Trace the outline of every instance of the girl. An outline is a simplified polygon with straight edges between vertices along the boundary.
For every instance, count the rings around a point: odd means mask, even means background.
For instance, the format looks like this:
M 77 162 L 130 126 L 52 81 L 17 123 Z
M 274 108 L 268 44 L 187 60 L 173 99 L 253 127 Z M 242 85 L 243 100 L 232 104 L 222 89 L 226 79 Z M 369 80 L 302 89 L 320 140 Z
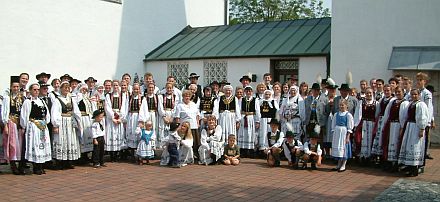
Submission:
M 377 103 L 373 97 L 373 89 L 368 87 L 365 91 L 365 98 L 360 99 L 357 108 L 354 118 L 354 124 L 356 128 L 355 135 L 355 146 L 356 150 L 354 154 L 359 155 L 361 162 L 365 164 L 369 162 L 370 160 L 373 132 L 375 120 L 376 108 Z
M 379 100 L 377 105 L 376 114 L 376 133 L 373 133 L 373 144 L 371 152 L 378 159 L 375 159 L 378 164 L 384 160 L 380 158 L 382 156 L 383 152 L 383 145 L 382 128 L 383 124 L 382 124 L 385 111 L 386 107 L 390 101 L 392 97 L 391 85 L 386 84 L 383 88 L 384 93 L 384 97 L 380 99 Z
M 189 122 L 185 121 L 180 126 L 177 131 L 177 132 L 181 139 L 179 150 L 179 156 L 180 161 L 179 165 L 182 167 L 188 165 L 186 164 L 190 164 L 194 163 L 193 141 L 192 130 L 190 129 L 191 127 Z
M 282 102 L 283 98 L 281 90 L 281 84 L 279 82 L 275 82 L 272 87 L 273 91 L 273 99 L 275 100 L 278 107 L 279 108 Z
M 306 82 L 302 82 L 299 87 L 299 95 L 304 99 L 306 99 L 309 94 L 309 87 L 307 83 Z
M 200 157 L 199 164 L 203 164 L 207 165 L 210 164 L 214 164 L 220 159 L 222 154 L 223 154 L 223 146 L 224 142 L 221 141 L 222 131 L 221 126 L 216 124 L 216 117 L 212 115 L 211 115 L 207 117 L 207 127 L 202 130 L 201 137 L 201 145 L 198 152 Z
M 334 116 L 332 124 L 333 135 L 332 148 L 332 156 L 338 159 L 337 167 L 332 169 L 334 171 L 343 172 L 347 169 L 345 167 L 346 165 L 347 159 L 351 158 L 351 150 L 350 135 L 351 135 L 354 123 L 353 121 L 353 117 L 348 111 L 348 103 L 346 99 L 341 99 L 339 103 L 339 111 Z
M 240 162 L 240 158 L 239 160 L 240 154 L 240 149 L 235 143 L 235 139 L 236 139 L 234 134 L 230 134 L 228 137 L 228 144 L 224 146 L 223 163 L 226 165 L 238 165 Z
M 132 96 L 130 96 L 128 105 L 127 129 L 126 127 L 127 139 L 127 145 L 134 160 L 134 150 L 139 147 L 139 140 L 138 136 L 139 132 L 137 130 L 139 123 L 140 122 L 144 122 L 147 120 L 142 120 L 142 117 L 148 117 L 149 111 L 148 113 L 148 108 L 143 107 L 145 103 L 143 102 L 143 98 L 141 93 L 140 91 L 140 87 L 139 83 L 134 83 L 132 87 L 132 92 L 133 92 Z
M 258 85 L 257 83 L 256 90 L 255 98 L 258 99 L 263 99 L 264 97 L 264 91 L 268 89 L 267 88 L 265 84 L 263 83 L 259 83 Z
M 424 160 L 425 142 L 425 129 L 428 125 L 430 121 L 429 118 L 429 114 L 427 105 L 423 102 L 419 100 L 420 98 L 420 91 L 417 89 L 411 89 L 411 98 L 412 100 L 405 111 L 404 116 L 406 120 L 403 132 L 403 137 L 400 149 L 399 159 L 398 162 L 408 167 L 406 176 L 418 176 L 418 167 L 423 165 Z
M 139 158 L 139 165 L 148 164 L 149 164 L 149 159 L 153 157 L 154 157 L 154 151 L 156 135 L 154 130 L 153 129 L 153 122 L 149 119 L 145 124 L 145 129 L 143 123 L 139 121 L 139 126 L 136 130 L 136 132 L 139 136 L 139 143 L 137 147 L 137 151 L 136 153 Z
M 160 106 L 163 110 L 161 114 L 158 116 L 159 126 L 159 134 L 156 139 L 158 143 L 161 143 L 168 135 L 169 125 L 173 120 L 173 115 L 175 114 L 175 110 L 177 105 L 180 101 L 180 98 L 174 94 L 173 86 L 175 86 L 171 83 L 167 83 L 165 87 L 166 92 L 163 96 L 163 99 L 158 101 L 161 106 Z
M 397 162 L 400 148 L 399 147 L 399 142 L 400 132 L 403 127 L 405 122 L 403 114 L 404 114 L 407 106 L 408 106 L 409 102 L 404 100 L 404 93 L 402 87 L 395 87 L 395 99 L 393 100 L 387 105 L 383 119 L 382 125 L 383 131 L 383 135 L 387 137 L 388 140 L 387 149 L 385 149 L 385 144 L 384 147 L 383 159 L 388 161 L 387 162 L 386 168 L 391 170 L 393 172 L 397 171 L 398 167 L 397 166 Z M 387 150 L 387 152 L 384 151 Z

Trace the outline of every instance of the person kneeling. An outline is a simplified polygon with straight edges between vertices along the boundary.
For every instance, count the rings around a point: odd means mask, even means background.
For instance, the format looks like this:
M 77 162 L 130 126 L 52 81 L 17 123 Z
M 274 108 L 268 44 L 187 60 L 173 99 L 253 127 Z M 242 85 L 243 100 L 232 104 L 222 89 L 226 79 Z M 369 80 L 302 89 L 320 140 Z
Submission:
M 264 151 L 266 153 L 268 166 L 273 167 L 279 167 L 280 165 L 280 155 L 282 151 L 281 145 L 282 145 L 284 137 L 284 133 L 280 132 L 279 127 L 279 123 L 277 119 L 273 118 L 270 122 L 271 132 L 268 132 L 267 137 L 269 145 L 269 148 Z
M 240 162 L 239 158 L 240 156 L 240 151 L 239 147 L 235 144 L 235 135 L 232 134 L 228 136 L 228 143 L 224 148 L 224 153 L 223 157 L 224 157 L 223 163 L 226 165 L 238 165 Z
M 300 140 L 293 138 L 299 136 L 290 130 L 288 130 L 285 135 L 285 139 L 282 144 L 282 147 L 284 151 L 284 154 L 288 161 L 288 165 L 293 167 L 294 169 L 298 169 L 298 164 L 301 152 L 302 146 L 303 146 Z
M 311 169 L 313 170 L 317 170 L 317 169 L 316 165 L 320 166 L 321 164 L 321 159 L 322 151 L 320 147 L 320 143 L 319 145 L 317 141 L 317 136 L 311 135 L 309 140 L 308 141 L 304 143 L 304 147 L 303 164 L 302 169 L 306 169 L 307 167 L 307 163 L 310 162 L 311 162 Z

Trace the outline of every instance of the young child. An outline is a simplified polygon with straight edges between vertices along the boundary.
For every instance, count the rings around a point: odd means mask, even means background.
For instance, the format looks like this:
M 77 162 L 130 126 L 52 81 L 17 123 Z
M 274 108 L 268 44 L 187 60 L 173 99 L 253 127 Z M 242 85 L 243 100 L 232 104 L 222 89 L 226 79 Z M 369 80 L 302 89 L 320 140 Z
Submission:
M 169 133 L 168 137 L 164 139 L 165 145 L 167 151 L 162 153 L 161 165 L 168 165 L 175 168 L 180 168 L 179 163 L 179 157 L 178 146 L 180 143 L 181 137 L 178 135 L 177 130 L 178 129 L 180 124 L 177 122 L 174 122 L 170 123 Z M 167 164 L 162 164 L 165 163 Z
M 235 139 L 236 139 L 234 134 L 230 134 L 228 137 L 228 143 L 224 148 L 224 158 L 223 163 L 226 165 L 238 165 L 240 162 L 239 158 L 240 156 L 240 151 L 239 147 L 235 144 Z
M 311 169 L 313 170 L 317 170 L 317 169 L 316 165 L 320 166 L 322 157 L 321 159 L 322 152 L 320 144 L 318 142 L 319 133 L 313 133 L 309 134 L 309 140 L 304 143 L 303 150 L 304 153 L 302 158 L 303 160 L 303 167 L 301 168 L 306 169 L 307 167 L 307 163 L 311 161 Z
M 284 139 L 284 133 L 282 133 L 279 129 L 279 123 L 277 119 L 273 118 L 272 118 L 269 124 L 270 124 L 271 131 L 267 133 L 267 137 L 268 143 L 269 148 L 265 150 L 265 152 L 267 156 L 267 162 L 270 167 L 276 167 L 280 166 L 280 156 L 282 149 L 281 147 Z
M 137 148 L 136 154 L 139 158 L 139 165 L 148 164 L 149 164 L 149 159 L 154 156 L 154 151 L 155 143 L 154 141 L 156 137 L 156 135 L 153 129 L 153 123 L 150 119 L 145 123 L 145 127 L 142 122 L 139 122 L 139 126 L 136 131 L 136 132 L 139 136 L 140 139 Z
M 104 118 L 104 111 L 100 110 L 97 110 L 93 112 L 93 117 L 92 115 L 93 122 L 91 126 L 93 138 L 93 153 L 92 155 L 94 167 L 95 168 L 105 167 L 104 162 L 103 155 L 104 157 L 104 147 L 105 143 L 104 140 L 105 128 L 102 122 Z
M 354 124 L 353 117 L 348 111 L 348 101 L 342 98 L 339 102 L 339 111 L 334 116 L 332 124 L 333 137 L 332 144 L 332 156 L 336 158 L 338 161 L 337 167 L 332 169 L 334 171 L 343 172 L 347 169 L 345 167 L 347 159 L 351 158 L 351 149 L 350 136 L 352 133 L 353 126 Z
M 287 130 L 286 134 L 285 135 L 285 139 L 282 144 L 282 146 L 284 153 L 285 157 L 287 158 L 289 167 L 293 167 L 293 169 L 298 169 L 298 165 L 301 152 L 303 146 L 301 141 L 299 139 L 295 139 L 299 137 L 297 133 L 292 132 L 292 130 Z

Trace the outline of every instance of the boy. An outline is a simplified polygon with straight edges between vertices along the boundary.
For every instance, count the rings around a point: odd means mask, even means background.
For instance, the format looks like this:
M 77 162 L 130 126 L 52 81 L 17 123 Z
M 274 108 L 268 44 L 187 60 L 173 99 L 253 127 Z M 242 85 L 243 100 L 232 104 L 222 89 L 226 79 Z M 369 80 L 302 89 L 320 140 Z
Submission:
M 294 133 L 290 130 L 288 130 L 285 135 L 285 139 L 282 144 L 283 150 L 284 150 L 284 154 L 288 161 L 288 165 L 293 167 L 294 169 L 298 169 L 298 167 L 299 157 L 301 153 L 302 145 L 301 141 L 294 138 L 298 136 L 299 135 Z
M 303 165 L 302 169 L 307 169 L 307 163 L 311 161 L 311 169 L 313 170 L 317 170 L 317 169 L 316 165 L 320 166 L 321 164 L 321 159 L 322 151 L 320 145 L 318 142 L 319 133 L 314 132 L 309 134 L 309 139 L 308 141 L 304 143 L 304 148 L 303 150 L 304 154 L 302 160 L 303 158 Z
M 238 165 L 240 162 L 239 158 L 240 156 L 240 151 L 239 147 L 235 144 L 235 139 L 236 139 L 234 134 L 230 134 L 228 137 L 228 143 L 224 148 L 224 158 L 223 163 L 226 165 Z
M 100 110 L 97 110 L 93 112 L 92 120 L 93 119 L 94 119 L 91 128 L 92 126 L 93 144 L 93 153 L 92 155 L 94 167 L 95 168 L 105 167 L 103 159 L 104 153 L 104 136 L 105 132 L 104 127 L 102 123 L 102 121 L 104 117 L 104 111 Z
M 264 151 L 267 155 L 267 162 L 270 167 L 279 167 L 280 165 L 280 154 L 282 150 L 281 148 L 283 141 L 284 137 L 284 133 L 280 132 L 279 128 L 279 124 L 280 124 L 277 119 L 273 118 L 270 122 L 269 124 L 270 124 L 271 131 L 267 133 L 267 137 L 269 145 L 269 148 Z
M 177 128 L 178 129 L 180 124 L 176 122 L 171 122 L 170 125 L 168 140 L 168 144 L 167 148 L 169 155 L 169 161 L 168 165 L 169 165 L 174 168 L 180 168 L 179 163 L 179 157 L 178 146 L 180 143 L 181 138 L 177 132 Z

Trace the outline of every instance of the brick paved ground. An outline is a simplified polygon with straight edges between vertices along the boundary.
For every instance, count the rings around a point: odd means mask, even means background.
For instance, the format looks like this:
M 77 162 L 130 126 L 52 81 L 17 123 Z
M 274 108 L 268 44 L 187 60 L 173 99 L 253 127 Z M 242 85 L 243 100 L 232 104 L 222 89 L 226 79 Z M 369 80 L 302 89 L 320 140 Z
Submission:
M 96 169 L 89 167 L 77 167 L 73 170 L 55 171 L 49 170 L 46 175 L 39 176 L 35 175 L 17 176 L 10 174 L 6 166 L 0 167 L 3 172 L 0 176 L 0 201 L 57 201 L 66 200 L 81 201 L 88 200 L 95 201 L 99 200 L 114 201 L 126 200 L 133 201 L 164 201 L 168 200 L 181 201 L 199 201 L 203 200 L 228 201 L 265 201 L 269 200 L 294 201 L 370 201 L 374 199 L 402 176 L 397 174 L 389 174 L 375 168 L 363 168 L 348 164 L 348 170 L 343 173 L 329 171 L 334 166 L 329 163 L 324 165 L 317 171 L 290 170 L 286 168 L 286 162 L 282 162 L 284 166 L 277 168 L 268 168 L 263 160 L 255 159 L 243 159 L 242 164 L 236 167 L 191 165 L 178 169 L 174 168 L 160 167 L 157 161 L 148 166 L 142 166 L 126 163 L 108 163 L 106 168 Z M 433 182 L 440 182 L 440 151 L 440 147 L 432 151 L 435 160 L 429 160 L 425 173 L 417 177 L 410 178 L 410 180 Z

